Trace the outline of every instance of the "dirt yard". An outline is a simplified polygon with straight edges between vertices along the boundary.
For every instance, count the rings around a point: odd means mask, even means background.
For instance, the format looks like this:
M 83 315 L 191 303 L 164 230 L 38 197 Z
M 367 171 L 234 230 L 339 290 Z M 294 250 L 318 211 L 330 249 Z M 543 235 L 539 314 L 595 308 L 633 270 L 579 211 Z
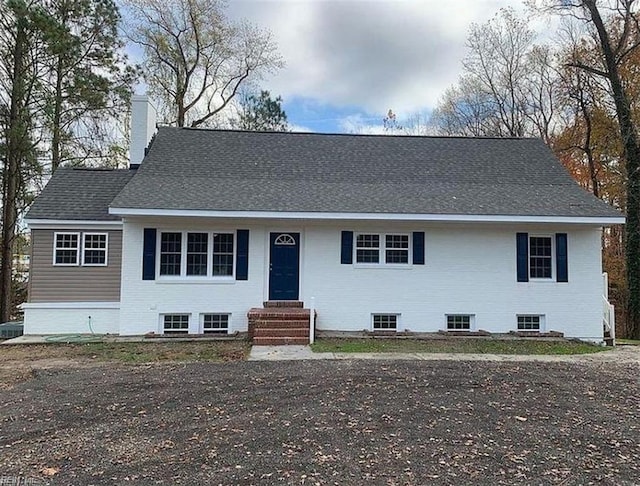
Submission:
M 38 484 L 70 485 L 237 484 L 514 485 L 636 484 L 640 475 L 640 387 L 638 363 L 507 363 L 448 361 L 351 361 L 184 363 L 134 365 L 106 363 L 31 371 L 24 379 L 0 391 L 0 480 L 5 477 L 38 479 Z

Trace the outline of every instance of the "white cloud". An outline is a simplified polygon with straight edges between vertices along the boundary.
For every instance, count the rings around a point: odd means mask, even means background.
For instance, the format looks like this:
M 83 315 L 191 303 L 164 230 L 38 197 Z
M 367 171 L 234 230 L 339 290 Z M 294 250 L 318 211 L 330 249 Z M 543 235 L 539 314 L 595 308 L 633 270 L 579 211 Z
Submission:
M 355 114 L 346 116 L 338 120 L 337 124 L 339 131 L 343 133 L 366 134 L 381 134 L 385 133 L 383 124 L 379 121 L 375 121 L 370 118 L 366 118 L 360 114 Z
M 289 130 L 293 132 L 306 133 L 311 133 L 314 131 L 310 128 L 302 125 L 296 124 L 288 124 L 288 126 Z
M 440 0 L 328 1 L 310 0 L 285 1 L 235 0 L 230 3 L 230 18 L 244 18 L 273 32 L 287 67 L 262 84 L 286 100 L 297 97 L 311 98 L 323 104 L 356 106 L 369 113 L 385 113 L 390 107 L 400 114 L 409 114 L 432 108 L 443 91 L 458 78 L 465 51 L 465 42 L 471 22 L 484 22 L 495 15 L 501 7 L 512 6 L 523 11 L 520 0 L 460 0 L 444 2 Z

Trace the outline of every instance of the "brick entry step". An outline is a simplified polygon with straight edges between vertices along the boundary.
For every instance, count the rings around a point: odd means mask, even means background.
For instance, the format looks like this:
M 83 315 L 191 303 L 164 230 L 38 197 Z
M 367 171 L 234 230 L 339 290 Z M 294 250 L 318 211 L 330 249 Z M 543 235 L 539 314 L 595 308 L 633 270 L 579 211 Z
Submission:
M 253 345 L 305 345 L 309 344 L 309 329 L 310 309 L 304 309 L 301 301 L 269 301 L 264 303 L 264 308 L 252 308 L 248 313 L 248 324 L 249 336 L 253 341 Z

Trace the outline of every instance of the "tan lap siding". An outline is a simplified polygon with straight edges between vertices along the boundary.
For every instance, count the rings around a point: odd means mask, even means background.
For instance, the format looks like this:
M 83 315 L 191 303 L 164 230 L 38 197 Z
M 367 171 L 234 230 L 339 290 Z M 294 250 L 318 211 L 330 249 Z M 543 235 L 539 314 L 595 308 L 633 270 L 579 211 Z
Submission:
M 33 229 L 31 233 L 32 254 L 30 264 L 29 302 L 116 302 L 120 300 L 120 286 L 122 243 L 122 231 L 87 230 L 83 232 L 108 233 L 108 254 L 106 267 L 73 266 L 53 266 L 53 241 L 55 230 Z M 63 232 L 76 232 L 73 230 L 59 230 Z

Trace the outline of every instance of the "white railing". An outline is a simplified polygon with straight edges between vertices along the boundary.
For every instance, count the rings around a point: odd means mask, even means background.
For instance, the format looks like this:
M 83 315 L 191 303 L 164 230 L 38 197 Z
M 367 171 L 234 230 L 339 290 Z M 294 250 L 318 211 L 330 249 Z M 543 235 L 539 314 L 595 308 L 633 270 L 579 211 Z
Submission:
M 604 329 L 609 332 L 609 335 L 613 342 L 614 347 L 615 345 L 615 309 L 613 305 L 609 302 L 605 295 L 602 296 L 603 306 L 603 317 Z
M 613 342 L 614 347 L 615 345 L 615 309 L 613 305 L 609 302 L 608 279 L 608 275 L 605 271 L 602 275 L 603 277 L 603 293 L 602 297 L 603 311 L 603 319 L 604 329 L 609 332 L 609 335 Z
M 310 307 L 309 340 L 309 344 L 313 344 L 314 343 L 315 325 L 315 298 L 311 296 L 310 303 Z

